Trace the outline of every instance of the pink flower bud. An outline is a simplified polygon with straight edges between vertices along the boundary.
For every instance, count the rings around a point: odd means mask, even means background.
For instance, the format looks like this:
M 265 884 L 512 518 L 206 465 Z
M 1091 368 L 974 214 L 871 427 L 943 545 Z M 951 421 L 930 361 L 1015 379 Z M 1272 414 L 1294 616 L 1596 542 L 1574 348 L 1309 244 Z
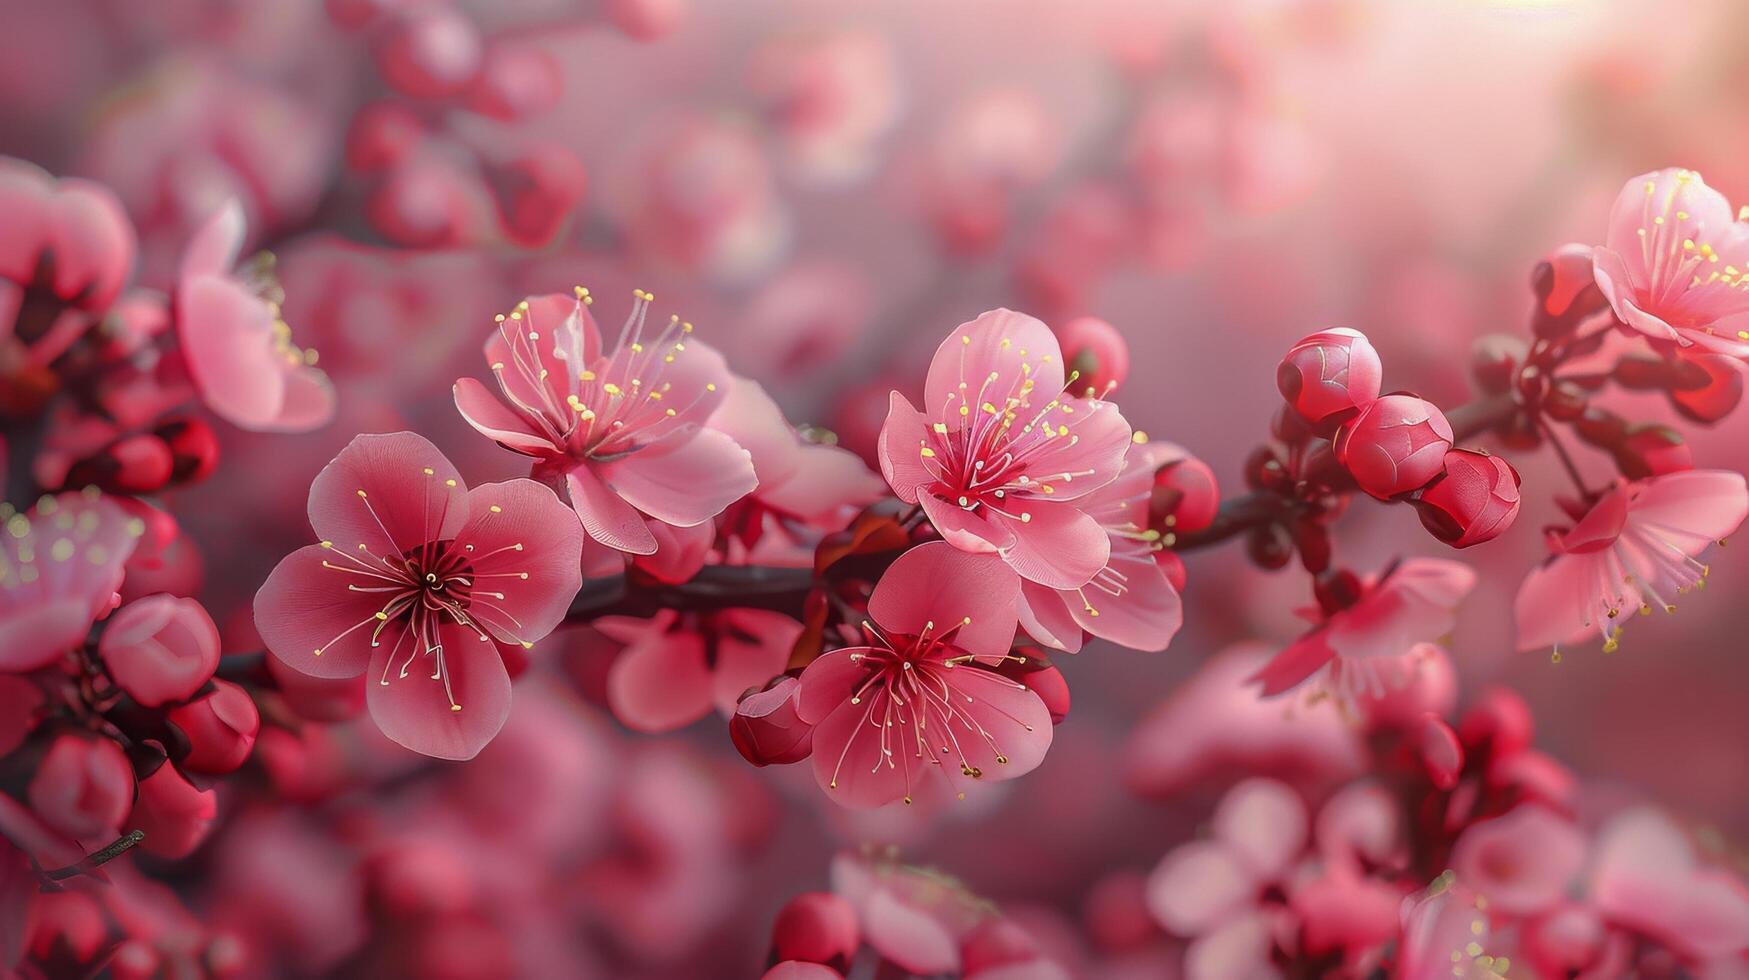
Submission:
M 433 4 L 405 16 L 394 25 L 377 52 L 378 67 L 386 83 L 403 93 L 418 98 L 445 98 L 463 89 L 479 72 L 482 56 L 482 42 L 476 27 L 462 14 Z
M 1363 491 L 1379 499 L 1388 499 L 1422 487 L 1441 474 L 1453 437 L 1452 427 L 1438 407 L 1412 394 L 1396 393 L 1375 400 L 1341 428 L 1334 443 L 1335 455 Z
M 248 758 L 260 727 L 260 716 L 255 704 L 246 691 L 238 685 L 222 680 L 215 680 L 212 692 L 197 700 L 173 709 L 169 715 L 170 720 L 188 736 L 192 747 L 182 764 L 191 771 L 216 775 L 230 772 L 240 767 Z
M 1416 750 L 1427 773 L 1436 787 L 1445 791 L 1455 787 L 1464 762 L 1464 753 L 1456 735 L 1448 725 L 1436 715 L 1429 713 L 1424 716 L 1416 745 Z
M 195 600 L 169 595 L 152 595 L 127 604 L 108 621 L 99 640 L 99 654 L 114 681 L 135 700 L 148 708 L 190 698 L 215 673 L 220 653 L 218 630 L 203 607 Z
M 1068 713 L 1070 706 L 1070 692 L 1066 680 L 1055 667 L 1046 667 L 1039 670 L 1034 670 L 1012 676 L 1043 700 L 1054 725 L 1061 723 Z
M 1455 548 L 1465 548 L 1491 540 L 1511 526 L 1520 508 L 1520 476 L 1504 458 L 1473 450 L 1455 449 L 1446 453 L 1444 459 L 1445 471 L 1430 484 L 1416 503 L 1417 511 L 1429 533 Z
M 26 677 L 12 674 L 0 674 L 0 756 L 9 755 L 20 746 L 39 721 L 38 712 L 45 700 L 42 689 Z
M 562 75 L 557 61 L 550 52 L 530 44 L 495 41 L 488 47 L 482 68 L 469 93 L 469 104 L 476 112 L 501 120 L 510 121 L 547 111 L 556 104 L 561 95 Z
M 1130 359 L 1127 345 L 1119 331 L 1106 321 L 1097 317 L 1084 316 L 1068 321 L 1056 331 L 1066 366 L 1080 376 L 1070 385 L 1070 394 L 1090 393 L 1095 397 L 1104 397 L 1121 385 L 1127 377 Z
M 1379 396 L 1382 383 L 1382 364 L 1376 351 L 1364 335 L 1350 328 L 1332 328 L 1304 337 L 1286 355 L 1277 370 L 1278 387 L 1284 398 L 1306 421 L 1315 424 L 1339 422 L 1363 408 Z
M 746 760 L 756 766 L 793 763 L 809 757 L 812 747 L 812 727 L 797 716 L 796 701 L 800 686 L 797 678 L 785 675 L 777 678 L 764 690 L 748 695 L 741 700 L 730 722 L 730 738 Z
M 1487 690 L 1461 717 L 1459 730 L 1462 742 L 1470 753 L 1485 752 L 1496 758 L 1521 752 L 1530 746 L 1534 732 L 1534 722 L 1528 706 L 1518 694 L 1506 688 L 1496 687 Z
M 50 827 L 73 839 L 88 840 L 115 838 L 128 816 L 134 792 L 134 777 L 126 756 L 114 741 L 69 734 L 56 737 L 27 786 L 28 802 Z
M 1149 509 L 1150 526 L 1181 534 L 1199 531 L 1209 526 L 1218 514 L 1220 502 L 1219 488 L 1213 469 L 1199 459 L 1187 456 L 1162 466 L 1155 474 Z
M 139 783 L 138 799 L 130 823 L 145 834 L 139 848 L 157 856 L 174 859 L 186 857 L 204 840 L 216 815 L 216 794 L 211 790 L 199 790 L 189 783 L 172 765 L 165 763 Z
M 1533 285 L 1540 300 L 1541 311 L 1549 317 L 1565 317 L 1573 307 L 1576 299 L 1589 287 L 1596 286 L 1591 246 L 1572 243 L 1554 249 L 1538 268 Z M 1593 305 L 1600 309 L 1601 301 Z
M 1619 468 L 1628 479 L 1633 480 L 1693 469 L 1693 455 L 1681 434 L 1669 426 L 1657 424 L 1633 426 L 1615 449 L 1615 459 Z
M 155 431 L 155 435 L 164 442 L 170 451 L 172 463 L 172 479 L 179 483 L 191 483 L 201 481 L 211 475 L 219 460 L 219 447 L 217 438 L 209 424 L 199 418 L 177 418 L 165 422 Z
M 841 972 L 847 970 L 861 942 L 858 922 L 854 909 L 844 898 L 825 892 L 808 892 L 795 897 L 780 910 L 774 923 L 771 960 L 776 961 L 802 961 L 827 965 Z
M 425 138 L 426 128 L 420 118 L 402 103 L 384 100 L 366 105 L 355 114 L 346 137 L 345 161 L 348 168 L 359 173 L 377 172 L 398 165 Z
M 1738 359 L 1724 355 L 1695 355 L 1682 358 L 1687 364 L 1705 375 L 1705 383 L 1693 386 L 1677 386 L 1668 392 L 1673 407 L 1684 416 L 1692 420 L 1708 424 L 1718 422 L 1730 414 L 1741 401 L 1744 389 L 1743 376 L 1745 367 Z
M 493 189 L 505 236 L 520 247 L 537 248 L 547 244 L 558 234 L 582 199 L 587 183 L 583 165 L 571 151 L 554 143 L 528 149 L 514 159 L 488 169 L 488 180 Z
M 152 434 L 137 434 L 117 440 L 96 454 L 77 463 L 69 470 L 64 482 L 69 489 L 96 486 L 108 492 L 120 494 L 150 494 L 162 489 L 169 481 L 173 471 L 174 461 L 170 448 L 161 438 Z

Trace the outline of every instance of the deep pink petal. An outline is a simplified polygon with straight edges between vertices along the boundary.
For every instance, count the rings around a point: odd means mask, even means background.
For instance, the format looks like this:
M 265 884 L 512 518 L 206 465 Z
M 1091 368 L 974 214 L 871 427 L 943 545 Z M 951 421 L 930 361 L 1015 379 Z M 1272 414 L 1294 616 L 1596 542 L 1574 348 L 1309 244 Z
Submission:
M 270 307 L 235 280 L 209 275 L 183 283 L 177 302 L 177 324 L 186 362 L 206 404 L 220 417 L 242 428 L 253 429 L 271 425 L 279 415 L 285 400 L 285 365 L 281 354 L 274 348 L 272 334 L 274 317 Z
M 648 555 L 657 552 L 657 542 L 639 511 L 605 485 L 596 474 L 592 464 L 582 464 L 566 472 L 565 485 L 573 508 L 590 539 L 622 552 L 637 555 Z
M 348 585 L 369 586 L 377 581 L 359 573 L 360 564 L 335 554 L 335 550 L 312 544 L 294 551 L 281 560 L 255 595 L 253 620 L 267 650 L 288 666 L 308 675 L 330 678 L 352 677 L 364 672 L 372 655 L 372 635 L 378 623 L 374 615 L 386 604 L 383 595 L 349 590 Z M 403 627 L 397 622 L 384 629 L 391 642 Z
M 0 672 L 27 672 L 52 663 L 86 638 L 93 622 L 89 603 L 80 597 L 54 599 L 8 609 L 0 619 Z
M 1016 603 L 1021 583 L 1015 573 L 995 557 L 969 554 L 943 542 L 928 542 L 903 553 L 882 576 L 869 599 L 868 612 L 881 629 L 919 635 L 929 623 L 936 634 L 959 627 L 955 645 L 976 657 L 1000 659 L 1010 648 L 1017 624 Z
M 1260 697 L 1270 697 L 1294 688 L 1326 665 L 1335 655 L 1326 642 L 1323 630 L 1317 629 L 1308 633 L 1281 650 L 1248 679 L 1261 684 Z
M 469 491 L 467 505 L 468 521 L 455 535 L 456 544 L 465 550 L 473 567 L 469 614 L 502 642 L 528 644 L 543 638 L 562 621 L 581 584 L 581 558 L 583 531 L 569 510 L 549 488 L 526 478 L 499 483 L 486 484 Z
M 467 489 L 453 465 L 424 437 L 407 431 L 389 434 L 366 434 L 355 437 L 317 476 L 311 485 L 308 508 L 311 525 L 322 539 L 369 560 L 398 560 L 402 554 L 429 542 L 453 538 L 468 518 Z M 359 550 L 359 544 L 367 545 L 368 553 Z
M 725 715 L 732 714 L 742 694 L 750 688 L 760 688 L 785 670 L 794 646 L 802 631 L 802 625 L 788 616 L 764 610 L 730 610 L 718 617 L 717 656 L 713 684 L 715 704 Z
M 678 527 L 658 521 L 646 521 L 646 527 L 657 542 L 654 554 L 637 556 L 634 563 L 638 569 L 663 582 L 678 584 L 690 580 L 701 570 L 709 556 L 716 537 L 716 526 L 709 521 L 692 527 Z
M 865 647 L 851 647 L 830 651 L 816 658 L 802 673 L 800 690 L 797 697 L 797 712 L 802 721 L 816 725 L 849 700 L 869 675 L 869 668 L 856 659 L 870 649 Z
M 1074 593 L 1055 590 L 1023 580 L 1021 584 L 1021 596 L 1018 612 L 1020 626 L 1036 641 L 1046 646 L 1071 653 L 1078 652 L 1083 644 L 1083 630 L 1072 610 L 1078 600 Z
M 483 435 L 514 451 L 537 457 L 549 455 L 558 449 L 551 439 L 541 433 L 521 414 L 506 406 L 480 382 L 471 378 L 461 378 L 453 386 L 453 396 L 457 409 L 465 421 Z
M 749 454 L 724 433 L 702 428 L 690 438 L 637 451 L 621 459 L 598 465 L 602 480 L 612 490 L 643 513 L 670 524 L 686 527 L 706 522 L 755 489 L 757 482 Z
M 1015 534 L 1005 524 L 987 519 L 982 513 L 967 510 L 944 501 L 932 494 L 924 493 L 918 499 L 927 517 L 945 541 L 962 550 L 974 553 L 994 553 L 1012 546 Z
M 1031 516 L 1027 521 L 1000 519 L 1014 535 L 1014 541 L 1001 554 L 1020 576 L 1051 588 L 1074 589 L 1087 584 L 1109 561 L 1112 546 L 1106 531 L 1090 516 L 1068 504 L 1028 504 L 1015 506 L 1019 512 Z
M 900 392 L 894 390 L 890 395 L 888 416 L 880 431 L 877 452 L 883 475 L 898 497 L 908 503 L 917 503 L 921 488 L 934 482 L 935 478 L 920 451 L 929 445 L 927 421 Z
M 655 733 L 673 731 L 691 724 L 709 713 L 713 705 L 713 676 L 706 664 L 704 641 L 695 631 L 683 630 L 656 633 L 626 648 L 613 663 L 607 681 L 608 702 L 616 718 L 636 731 Z
M 365 681 L 368 708 L 373 720 L 387 737 L 410 750 L 438 758 L 457 760 L 472 759 L 501 729 L 510 712 L 511 682 L 496 644 L 464 628 L 445 623 L 442 629 L 444 679 L 432 676 L 436 673 L 435 655 L 408 642 L 396 647 L 387 642 L 375 649 Z
M 1161 568 L 1145 553 L 1138 560 L 1113 558 L 1109 568 L 1124 575 L 1120 585 L 1110 590 L 1101 590 L 1103 574 L 1084 587 L 1085 605 L 1073 594 L 1063 595 L 1071 613 L 1080 626 L 1096 636 L 1135 650 L 1157 651 L 1166 649 L 1182 624 L 1182 601 Z
M 1045 324 L 1035 318 L 1006 309 L 997 309 L 983 314 L 952 332 L 940 345 L 932 359 L 925 386 L 924 414 L 936 419 L 957 395 L 962 381 L 975 392 L 992 373 L 998 377 L 990 386 L 995 391 L 1015 390 L 1026 378 L 1034 382 L 1034 390 L 1048 399 L 1064 388 L 1065 371 L 1056 337 Z

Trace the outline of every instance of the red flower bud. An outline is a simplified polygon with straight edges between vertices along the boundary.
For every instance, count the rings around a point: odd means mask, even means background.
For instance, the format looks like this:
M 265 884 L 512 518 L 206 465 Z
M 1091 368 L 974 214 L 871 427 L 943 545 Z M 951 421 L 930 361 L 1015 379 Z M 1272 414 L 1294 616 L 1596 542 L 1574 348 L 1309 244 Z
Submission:
M 1127 377 L 1130 361 L 1126 342 L 1118 331 L 1105 320 L 1087 315 L 1068 321 L 1056 331 L 1067 368 L 1080 373 L 1078 379 L 1070 385 L 1071 394 L 1089 393 L 1094 397 L 1104 397 L 1121 385 Z
M 483 66 L 469 93 L 469 106 L 479 113 L 501 120 L 510 121 L 540 113 L 553 107 L 561 96 L 562 76 L 558 63 L 550 52 L 532 44 L 495 40 L 487 49 Z
M 1668 473 L 1693 469 L 1692 453 L 1680 433 L 1668 426 L 1656 424 L 1633 426 L 1615 448 L 1615 459 L 1619 468 L 1626 477 L 1635 480 Z
M 1437 788 L 1450 791 L 1455 785 L 1464 763 L 1464 751 L 1451 727 L 1436 715 L 1430 712 L 1423 717 L 1416 747 L 1417 752 L 1427 773 Z
M 1443 471 L 1445 454 L 1451 447 L 1454 432 L 1438 406 L 1411 394 L 1399 393 L 1385 396 L 1368 405 L 1338 432 L 1334 447 L 1338 461 L 1350 472 L 1360 489 L 1377 498 L 1386 500 L 1424 486 Z
M 847 970 L 860 945 L 860 931 L 855 911 L 846 900 L 834 894 L 823 892 L 807 892 L 792 898 L 778 914 L 773 927 L 772 962 L 800 961 L 827 965 L 841 972 Z
M 168 717 L 190 740 L 191 750 L 182 763 L 189 771 L 215 775 L 233 772 L 248 759 L 260 727 L 260 716 L 255 704 L 246 691 L 238 685 L 222 680 L 215 680 L 212 692 L 195 701 L 172 710 Z
M 1514 754 L 1530 747 L 1534 731 L 1534 723 L 1529 707 L 1517 693 L 1505 688 L 1495 687 L 1487 690 L 1462 716 L 1458 727 L 1462 741 L 1471 753 L 1485 750 L 1494 757 Z
M 162 489 L 170 480 L 173 469 L 173 459 L 169 446 L 155 434 L 138 434 L 117 440 L 96 454 L 76 463 L 68 472 L 63 484 L 71 489 L 93 486 L 115 494 L 150 494 Z
M 571 151 L 559 145 L 543 145 L 530 148 L 506 163 L 488 169 L 487 176 L 494 193 L 505 234 L 514 243 L 527 249 L 545 246 L 557 235 L 582 199 L 587 183 L 584 166 Z
M 1510 390 L 1514 375 L 1529 350 L 1522 339 L 1508 334 L 1490 334 L 1477 339 L 1471 347 L 1471 373 L 1478 387 L 1490 394 L 1501 394 Z
M 216 815 L 216 794 L 211 790 L 199 790 L 189 783 L 172 765 L 165 762 L 139 784 L 139 796 L 131 820 L 134 827 L 145 833 L 139 848 L 157 856 L 174 859 L 186 857 L 204 840 Z
M 1446 453 L 1444 459 L 1445 472 L 1429 485 L 1415 504 L 1424 526 L 1438 539 L 1456 548 L 1465 548 L 1491 540 L 1509 528 L 1520 510 L 1520 476 L 1504 458 L 1475 450 L 1455 449 Z
M 178 483 L 192 483 L 209 477 L 217 465 L 219 457 L 219 444 L 211 427 L 203 420 L 195 418 L 177 418 L 160 425 L 155 434 L 169 447 L 172 459 L 172 478 Z
M 782 675 L 761 691 L 743 697 L 730 721 L 730 737 L 748 763 L 761 767 L 772 764 L 790 764 L 809 757 L 812 747 L 812 727 L 799 718 L 795 707 L 800 685 L 797 677 Z
M 434 6 L 403 16 L 391 29 L 376 53 L 379 72 L 388 84 L 402 93 L 418 98 L 442 98 L 458 92 L 472 80 L 479 70 L 482 56 L 482 42 L 477 29 L 469 19 L 455 11 Z
M 134 779 L 131 767 L 121 748 L 112 740 L 64 734 L 55 739 L 26 787 L 29 803 L 50 827 L 73 839 L 107 839 L 117 835 L 128 816 L 134 793 Z
M 354 115 L 346 136 L 345 163 L 350 170 L 360 173 L 372 173 L 382 171 L 399 164 L 424 140 L 426 126 L 415 113 L 400 102 L 384 100 L 365 105 Z
M 1162 466 L 1155 473 L 1149 508 L 1150 526 L 1181 534 L 1199 531 L 1209 526 L 1218 514 L 1220 502 L 1219 488 L 1214 472 L 1206 463 L 1194 457 L 1187 456 Z
M 143 706 L 153 707 L 191 697 L 212 676 L 218 665 L 220 646 L 217 628 L 203 607 L 195 600 L 168 595 L 154 595 L 126 604 L 107 623 L 99 640 L 99 654 L 115 683 Z
M 1011 675 L 1039 697 L 1049 711 L 1053 724 L 1061 723 L 1070 709 L 1070 692 L 1065 677 L 1054 667 L 1048 666 L 1041 669 L 1027 671 Z
M 1734 358 L 1723 355 L 1698 355 L 1681 358 L 1691 369 L 1688 374 L 1704 373 L 1705 379 L 1703 383 L 1679 385 L 1668 392 L 1673 407 L 1684 416 L 1695 421 L 1708 424 L 1720 421 L 1732 412 L 1742 400 L 1744 365 Z
M 1335 423 L 1351 416 L 1378 397 L 1382 382 L 1382 364 L 1376 351 L 1364 334 L 1348 328 L 1333 328 L 1306 336 L 1291 349 L 1278 367 L 1277 382 L 1284 399 L 1307 421 L 1314 424 Z
M 1536 268 L 1533 279 L 1533 289 L 1539 301 L 1533 319 L 1533 329 L 1539 337 L 1560 337 L 1570 333 L 1587 318 L 1605 308 L 1607 300 L 1596 286 L 1591 246 L 1570 243 L 1557 249 Z

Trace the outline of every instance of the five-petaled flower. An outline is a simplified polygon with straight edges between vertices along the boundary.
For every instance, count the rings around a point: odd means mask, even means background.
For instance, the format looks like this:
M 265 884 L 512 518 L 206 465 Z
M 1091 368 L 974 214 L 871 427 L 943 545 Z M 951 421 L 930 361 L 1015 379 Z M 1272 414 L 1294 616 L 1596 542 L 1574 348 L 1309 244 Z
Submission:
M 1605 244 L 1592 250 L 1595 280 L 1621 323 L 1653 339 L 1739 357 L 1749 356 L 1749 223 L 1737 220 L 1724 196 L 1706 185 L 1697 172 L 1670 168 L 1638 176 L 1627 183 L 1614 204 Z
M 1079 589 L 1107 566 L 1111 551 L 1108 533 L 1086 509 L 1086 498 L 1118 477 L 1132 436 L 1130 426 L 1111 403 L 1066 394 L 1075 377 L 1066 377 L 1057 340 L 1047 326 L 1034 318 L 1000 308 L 956 329 L 937 349 L 927 375 L 923 412 L 895 391 L 878 446 L 882 472 L 902 501 L 919 504 L 945 540 L 966 551 L 999 554 L 1022 578 L 1053 589 Z
M 440 758 L 470 759 L 498 732 L 509 712 L 510 680 L 499 645 L 529 647 L 559 624 L 581 584 L 582 531 L 550 489 L 525 478 L 468 489 L 447 459 L 424 437 L 403 433 L 358 436 L 314 479 L 309 496 L 308 518 L 321 540 L 282 559 L 255 597 L 255 622 L 268 649 L 289 667 L 317 677 L 344 678 L 365 674 L 370 714 L 386 735 L 410 749 Z
M 1605 652 L 1616 649 L 1626 613 L 1649 614 L 1655 605 L 1673 613 L 1675 596 L 1705 585 L 1708 567 L 1697 560 L 1709 545 L 1735 532 L 1749 512 L 1749 495 L 1741 473 L 1691 469 L 1618 484 L 1602 495 L 1570 530 L 1549 532 L 1550 560 L 1528 574 L 1517 595 L 1516 614 L 1520 650 L 1552 646 L 1558 655 L 1560 645 L 1573 643 L 1594 632 L 1601 637 Z
M 474 378 L 459 379 L 453 388 L 457 409 L 474 428 L 506 448 L 536 458 L 535 477 L 561 489 L 591 538 L 627 554 L 655 554 L 659 538 L 651 523 L 684 529 L 701 525 L 756 488 L 757 481 L 750 457 L 729 435 L 704 425 L 726 396 L 732 377 L 720 353 L 692 339 L 692 325 L 674 317 L 653 336 L 646 336 L 646 316 L 652 296 L 638 290 L 631 313 L 612 348 L 604 350 L 602 334 L 589 312 L 590 295 L 579 287 L 574 298 L 556 294 L 527 300 L 499 322 L 484 351 L 503 395 L 502 402 Z
M 941 542 L 930 542 L 904 553 L 880 579 L 869 601 L 865 645 L 836 650 L 819 657 L 804 671 L 798 705 L 800 718 L 813 726 L 815 778 L 833 799 L 854 807 L 879 806 L 983 778 L 1006 779 L 1029 773 L 1042 759 L 1052 739 L 1050 712 L 1035 693 L 992 669 L 1008 658 L 1016 624 L 1013 598 L 1019 586 L 1015 574 L 993 558 L 967 554 Z

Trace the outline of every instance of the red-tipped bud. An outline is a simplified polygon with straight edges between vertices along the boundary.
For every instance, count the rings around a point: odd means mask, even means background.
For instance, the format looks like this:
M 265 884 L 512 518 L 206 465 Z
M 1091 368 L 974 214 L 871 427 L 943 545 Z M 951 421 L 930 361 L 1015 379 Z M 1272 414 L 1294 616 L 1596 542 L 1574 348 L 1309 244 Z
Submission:
M 1557 249 L 1538 265 L 1533 276 L 1533 290 L 1538 299 L 1533 321 L 1533 329 L 1539 337 L 1551 338 L 1567 335 L 1589 316 L 1602 311 L 1608 302 L 1596 286 L 1590 245 L 1568 244 Z
M 1680 433 L 1668 426 L 1657 424 L 1633 426 L 1615 448 L 1615 461 L 1625 477 L 1636 480 L 1662 474 L 1693 469 L 1692 453 Z
M 189 771 L 217 775 L 234 771 L 246 761 L 254 745 L 260 726 L 259 712 L 247 692 L 239 686 L 223 680 L 215 680 L 212 692 L 195 701 L 172 710 L 168 718 L 190 739 L 191 749 L 183 764 Z
M 1060 724 L 1067 715 L 1070 708 L 1070 692 L 1065 678 L 1054 666 L 1048 666 L 1042 669 L 1026 671 L 1012 676 L 1039 697 L 1049 711 L 1053 724 Z
M 189 698 L 212 676 L 219 662 L 220 644 L 218 629 L 200 603 L 192 599 L 168 595 L 152 595 L 126 604 L 106 624 L 97 646 L 105 667 L 118 686 L 141 705 L 152 707 Z
M 1744 365 L 1736 359 L 1722 355 L 1699 355 L 1682 358 L 1689 369 L 1685 371 L 1684 381 L 1668 392 L 1672 405 L 1682 415 L 1694 421 L 1706 424 L 1716 423 L 1731 413 L 1742 400 Z
M 1093 397 L 1104 397 L 1123 383 L 1127 377 L 1130 363 L 1127 345 L 1119 331 L 1105 320 L 1089 316 L 1083 316 L 1069 321 L 1056 330 L 1066 366 L 1080 375 L 1071 386 L 1071 394 L 1089 394 Z
M 126 755 L 113 740 L 68 734 L 56 737 L 27 785 L 27 800 L 48 826 L 71 839 L 104 839 L 116 837 L 129 814 L 134 792 L 134 776 Z
M 161 764 L 150 776 L 139 782 L 139 797 L 130 820 L 134 827 L 146 834 L 139 847 L 157 856 L 174 859 L 186 857 L 204 840 L 216 815 L 216 794 L 211 790 L 200 790 L 191 785 L 171 764 Z
M 1358 416 L 1343 425 L 1334 443 L 1337 458 L 1363 491 L 1379 499 L 1389 499 L 1425 486 L 1443 471 L 1445 455 L 1452 445 L 1453 430 L 1441 410 L 1430 402 L 1408 393 L 1386 395 L 1366 406 Z
M 219 443 L 211 427 L 203 420 L 195 418 L 177 418 L 160 425 L 155 434 L 169 447 L 172 461 L 171 479 L 179 483 L 191 483 L 201 481 L 211 475 L 219 460 Z
M 1478 387 L 1488 394 L 1501 394 L 1510 390 L 1515 375 L 1529 350 L 1522 339 L 1508 334 L 1489 334 L 1477 339 L 1471 348 L 1471 373 Z
M 1333 328 L 1304 337 L 1286 355 L 1277 370 L 1278 387 L 1285 400 L 1308 422 L 1316 425 L 1337 423 L 1353 415 L 1379 396 L 1382 383 L 1382 363 L 1370 341 L 1360 332 L 1347 328 Z
M 1487 690 L 1461 717 L 1459 729 L 1463 743 L 1472 753 L 1485 750 L 1494 757 L 1514 754 L 1529 747 L 1534 733 L 1534 723 L 1529 707 L 1518 694 L 1506 688 L 1495 687 Z
M 430 6 L 405 15 L 391 27 L 376 53 L 379 72 L 391 87 L 416 98 L 443 98 L 461 91 L 479 73 L 482 57 L 482 41 L 474 24 L 461 13 L 438 6 Z
M 1149 525 L 1173 533 L 1184 534 L 1203 530 L 1214 521 L 1219 511 L 1220 495 L 1218 484 L 1212 468 L 1199 459 L 1188 456 L 1162 466 L 1155 474 L 1149 504 Z
M 1415 504 L 1423 525 L 1437 538 L 1455 548 L 1465 548 L 1491 540 L 1505 531 L 1515 520 L 1521 505 L 1519 474 L 1505 459 L 1476 450 L 1456 449 L 1445 453 L 1443 474 L 1427 487 Z
M 521 247 L 534 248 L 546 245 L 560 232 L 583 197 L 587 182 L 584 166 L 573 153 L 562 146 L 549 144 L 531 148 L 509 162 L 489 168 L 487 175 L 492 188 L 506 237 Z
M 808 892 L 795 897 L 784 906 L 774 921 L 771 962 L 796 961 L 823 964 L 842 972 L 847 971 L 862 941 L 855 911 L 845 899 L 827 892 Z
M 169 482 L 175 463 L 169 446 L 155 434 L 139 434 L 119 439 L 96 454 L 76 464 L 69 470 L 64 482 L 70 488 L 95 486 L 107 492 L 119 494 L 150 494 L 162 489 Z
M 384 100 L 366 105 L 355 114 L 346 137 L 345 160 L 347 168 L 360 173 L 371 173 L 389 169 L 404 160 L 425 139 L 426 127 L 416 114 L 400 102 Z
M 1464 762 L 1464 752 L 1454 731 L 1438 716 L 1430 712 L 1423 716 L 1417 739 L 1416 750 L 1426 772 L 1436 787 L 1442 790 L 1449 790 L 1455 787 Z
M 1290 532 L 1280 524 L 1272 523 L 1252 529 L 1246 537 L 1246 553 L 1250 560 L 1261 568 L 1272 570 L 1284 568 L 1293 557 L 1293 541 Z
M 562 77 L 558 63 L 551 52 L 531 44 L 508 41 L 494 41 L 487 50 L 482 68 L 469 93 L 469 105 L 477 112 L 501 120 L 510 121 L 547 111 L 557 103 L 561 95 Z
M 800 719 L 796 706 L 800 686 L 799 679 L 783 674 L 763 690 L 743 697 L 729 723 L 731 739 L 744 758 L 755 766 L 795 763 L 811 755 L 812 727 Z

